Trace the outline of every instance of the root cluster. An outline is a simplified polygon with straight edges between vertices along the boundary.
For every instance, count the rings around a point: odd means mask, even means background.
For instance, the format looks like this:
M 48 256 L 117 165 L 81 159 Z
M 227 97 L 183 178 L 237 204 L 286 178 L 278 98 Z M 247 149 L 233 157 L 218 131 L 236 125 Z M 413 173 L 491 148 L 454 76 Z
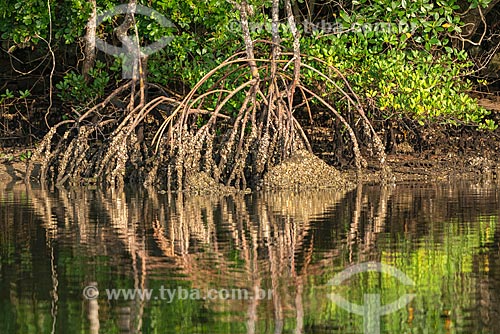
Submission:
M 146 84 L 143 79 L 133 80 L 115 91 L 104 101 L 73 120 L 64 121 L 52 127 L 35 151 L 26 174 L 29 179 L 37 163 L 41 169 L 37 175 L 43 180 L 63 184 L 99 183 L 108 186 L 122 186 L 127 181 L 138 182 L 168 190 L 200 189 L 215 184 L 242 190 L 258 185 L 267 170 L 281 162 L 297 150 L 305 149 L 311 151 L 309 141 L 295 115 L 298 110 L 312 114 L 311 101 L 316 100 L 341 122 L 351 140 L 356 169 L 360 170 L 365 163 L 355 132 L 343 113 L 335 109 L 332 104 L 319 93 L 301 83 L 301 68 L 306 68 L 334 85 L 356 115 L 353 119 L 361 121 L 383 166 L 385 162 L 383 145 L 364 113 L 361 104 L 342 75 L 332 67 L 331 72 L 344 81 L 343 87 L 337 86 L 330 76 L 317 70 L 313 65 L 303 62 L 304 56 L 300 53 L 299 35 L 295 25 L 289 1 L 285 1 L 285 7 L 294 40 L 292 52 L 282 52 L 277 27 L 278 9 L 273 7 L 273 41 L 261 41 L 258 49 L 250 37 L 245 1 L 239 7 L 246 50 L 232 56 L 204 76 L 184 98 L 172 97 L 165 93 L 157 94 L 147 101 L 146 92 L 158 86 Z M 128 107 L 119 109 L 112 101 L 123 100 Z M 321 60 L 308 57 L 313 63 Z

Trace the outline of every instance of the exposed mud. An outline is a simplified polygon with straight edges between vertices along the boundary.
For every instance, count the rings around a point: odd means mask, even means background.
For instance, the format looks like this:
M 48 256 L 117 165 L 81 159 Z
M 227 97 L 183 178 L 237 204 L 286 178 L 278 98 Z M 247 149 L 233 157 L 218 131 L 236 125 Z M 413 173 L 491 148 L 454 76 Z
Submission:
M 20 181 L 24 179 L 26 164 L 22 162 L 10 161 L 4 161 L 0 163 L 0 183 L 4 183 L 15 182 Z
M 25 173 L 26 169 L 26 158 L 28 155 L 29 150 L 25 149 L 17 148 L 8 148 L 4 149 L 0 148 L 0 183 L 5 184 L 14 183 L 19 182 L 24 180 Z
M 298 151 L 291 157 L 268 171 L 258 188 L 295 190 L 329 188 L 344 190 L 350 189 L 358 182 L 398 182 L 402 181 L 423 182 L 473 180 L 493 182 L 500 182 L 500 138 L 497 131 L 491 132 L 472 130 L 443 131 L 437 128 L 422 130 L 419 134 L 419 140 L 409 136 L 405 141 L 397 142 L 389 151 L 387 158 L 387 165 L 392 172 L 389 178 L 383 178 L 383 174 L 377 161 L 368 159 L 368 167 L 364 169 L 359 181 L 353 168 L 335 168 L 331 164 L 338 166 L 324 150 L 319 149 L 318 157 L 304 150 Z M 24 180 L 29 149 L 0 149 L 0 184 L 14 184 Z M 207 194 L 229 194 L 237 191 L 233 188 L 219 184 L 207 174 L 199 172 L 187 175 L 186 191 L 190 193 Z
M 189 193 L 198 194 L 207 194 L 222 195 L 226 195 L 238 192 L 237 188 L 226 186 L 217 182 L 205 172 L 198 172 L 187 175 L 186 180 L 186 187 L 185 192 Z M 246 189 L 242 192 L 250 192 L 250 189 Z
M 280 164 L 271 168 L 265 175 L 263 181 L 263 186 L 267 189 L 309 189 L 313 188 L 317 189 L 324 188 L 349 189 L 354 187 L 354 183 L 350 181 L 348 175 L 337 170 L 333 167 L 327 164 L 319 158 L 306 150 L 299 150 L 289 158 L 285 160 Z

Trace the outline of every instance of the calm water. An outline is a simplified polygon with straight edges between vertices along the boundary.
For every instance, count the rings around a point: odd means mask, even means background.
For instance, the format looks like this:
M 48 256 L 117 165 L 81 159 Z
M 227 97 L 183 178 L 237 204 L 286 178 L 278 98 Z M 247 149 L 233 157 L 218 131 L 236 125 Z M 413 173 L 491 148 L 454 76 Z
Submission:
M 364 186 L 347 193 L 329 191 L 297 193 L 266 193 L 227 198 L 207 197 L 182 197 L 135 191 L 104 193 L 94 190 L 49 191 L 21 186 L 0 191 L 0 333 L 320 333 L 363 333 L 366 326 L 375 334 L 379 317 L 381 333 L 500 333 L 500 262 L 499 189 L 494 186 L 471 184 L 401 184 L 396 186 Z M 370 261 L 385 264 L 398 269 L 382 274 L 364 264 Z M 341 307 L 338 297 L 359 306 L 362 314 L 356 314 Z M 409 294 L 415 296 L 390 308 L 376 305 L 388 305 Z

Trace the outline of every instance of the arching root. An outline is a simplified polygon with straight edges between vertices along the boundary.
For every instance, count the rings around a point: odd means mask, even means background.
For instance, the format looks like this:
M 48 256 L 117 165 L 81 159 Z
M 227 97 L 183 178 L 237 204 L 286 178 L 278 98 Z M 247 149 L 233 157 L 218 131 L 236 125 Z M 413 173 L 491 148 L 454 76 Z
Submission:
M 144 82 L 140 82 L 140 103 L 135 99 L 137 82 L 132 81 L 119 88 L 100 104 L 90 109 L 78 119 L 62 122 L 52 127 L 40 144 L 28 166 L 26 177 L 30 179 L 35 162 L 40 164 L 40 179 L 52 180 L 59 185 L 65 184 L 98 183 L 110 186 L 122 186 L 128 180 L 169 190 L 203 189 L 217 184 L 242 190 L 260 184 L 265 172 L 300 149 L 312 150 L 307 137 L 295 115 L 296 111 L 306 111 L 312 120 L 312 111 L 310 103 L 314 100 L 325 106 L 347 131 L 351 143 L 355 166 L 358 172 L 366 165 L 352 121 L 361 119 L 372 142 L 381 165 L 385 166 L 385 154 L 383 144 L 365 114 L 358 98 L 340 72 L 330 66 L 329 71 L 342 79 L 344 90 L 329 75 L 302 61 L 306 56 L 300 53 L 300 36 L 296 28 L 289 0 L 285 0 L 285 9 L 293 40 L 293 52 L 282 52 L 278 31 L 279 15 L 277 0 L 273 0 L 273 18 L 272 42 L 260 41 L 263 49 L 256 49 L 250 35 L 246 2 L 242 1 L 239 7 L 246 50 L 232 56 L 204 76 L 181 101 L 162 95 L 152 98 L 147 104 L 144 100 Z M 301 68 L 313 71 L 321 80 L 330 82 L 335 89 L 335 94 L 348 102 L 348 110 L 339 110 L 321 93 L 303 84 L 301 80 Z M 128 108 L 117 108 L 112 101 L 121 97 Z M 309 57 L 313 62 L 322 63 L 320 59 Z M 208 182 L 206 177 L 214 181 Z

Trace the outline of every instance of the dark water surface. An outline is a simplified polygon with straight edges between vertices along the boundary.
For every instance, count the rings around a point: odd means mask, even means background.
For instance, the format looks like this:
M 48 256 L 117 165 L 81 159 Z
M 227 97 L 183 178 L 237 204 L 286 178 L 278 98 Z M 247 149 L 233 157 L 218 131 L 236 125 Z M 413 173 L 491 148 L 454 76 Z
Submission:
M 146 191 L 104 192 L 93 190 L 49 191 L 22 186 L 0 192 L 0 333 L 321 333 L 378 333 L 415 333 L 500 333 L 500 264 L 499 187 L 475 184 L 422 184 L 389 186 L 366 185 L 348 193 L 334 191 L 256 194 L 226 198 L 169 196 Z M 341 298 L 347 303 L 358 304 L 348 311 L 342 307 Z M 390 271 L 381 274 L 377 269 Z

